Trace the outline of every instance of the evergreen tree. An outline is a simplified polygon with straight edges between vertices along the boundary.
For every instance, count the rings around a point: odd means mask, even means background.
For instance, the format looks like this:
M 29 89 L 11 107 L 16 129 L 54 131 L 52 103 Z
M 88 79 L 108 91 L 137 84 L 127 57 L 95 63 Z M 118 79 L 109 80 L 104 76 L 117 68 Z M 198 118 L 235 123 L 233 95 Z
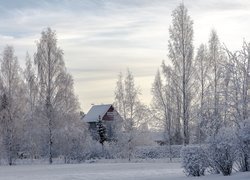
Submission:
M 99 137 L 99 141 L 102 145 L 103 147 L 104 142 L 107 141 L 106 128 L 103 123 L 100 116 L 99 117 L 99 121 L 97 123 L 97 130 Z

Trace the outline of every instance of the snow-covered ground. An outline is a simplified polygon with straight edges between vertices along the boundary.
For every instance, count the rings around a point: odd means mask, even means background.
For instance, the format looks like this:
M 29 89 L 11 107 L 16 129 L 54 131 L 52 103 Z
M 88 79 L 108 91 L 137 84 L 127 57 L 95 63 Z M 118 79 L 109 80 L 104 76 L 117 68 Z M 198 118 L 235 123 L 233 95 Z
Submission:
M 10 166 L 0 166 L 0 180 L 186 180 L 197 180 L 198 178 L 187 177 L 184 175 L 179 163 L 86 163 L 82 164 L 74 164 L 52 165 L 21 165 L 9 167 Z M 199 180 L 250 180 L 250 173 L 235 173 L 229 177 L 224 177 L 220 175 L 208 175 L 204 177 L 199 178 Z

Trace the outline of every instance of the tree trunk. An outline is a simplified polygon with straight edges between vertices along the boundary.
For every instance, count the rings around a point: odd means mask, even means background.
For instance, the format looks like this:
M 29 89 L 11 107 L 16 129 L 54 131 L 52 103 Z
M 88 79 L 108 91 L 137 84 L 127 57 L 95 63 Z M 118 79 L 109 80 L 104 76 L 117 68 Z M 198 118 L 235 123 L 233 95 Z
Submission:
M 53 163 L 52 156 L 53 158 L 52 151 L 53 140 L 52 127 L 52 111 L 51 107 L 52 108 L 50 103 L 48 101 L 46 105 L 47 107 L 47 117 L 49 122 L 48 126 L 50 127 L 48 127 L 49 133 L 49 163 L 51 164 Z

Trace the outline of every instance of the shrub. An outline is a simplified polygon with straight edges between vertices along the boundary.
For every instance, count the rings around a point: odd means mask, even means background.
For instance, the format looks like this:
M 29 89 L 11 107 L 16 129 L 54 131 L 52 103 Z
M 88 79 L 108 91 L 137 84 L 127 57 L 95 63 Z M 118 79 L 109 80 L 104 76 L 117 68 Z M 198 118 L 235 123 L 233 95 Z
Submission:
M 237 162 L 238 170 L 243 172 L 246 171 L 250 171 L 250 119 L 249 119 L 239 125 L 241 126 L 240 127 L 237 133 L 237 143 L 236 141 L 237 149 Z
M 138 159 L 162 159 L 169 158 L 170 156 L 170 154 L 168 146 L 161 146 L 155 145 L 157 146 L 138 146 L 134 148 L 133 157 L 133 158 Z M 126 146 L 120 143 L 122 142 L 107 142 L 109 143 L 105 143 L 105 150 L 108 152 L 107 157 L 107 158 L 116 159 L 116 158 L 121 159 L 125 159 L 129 156 L 127 154 L 126 148 L 123 147 Z M 182 146 L 183 145 L 172 145 L 172 152 L 171 154 L 172 158 L 180 158 L 180 153 Z
M 184 168 L 184 172 L 189 176 L 203 176 L 206 169 L 208 166 L 208 162 L 207 157 L 204 151 L 201 147 L 197 146 L 184 146 L 181 151 L 182 167 Z
M 136 158 L 145 159 L 149 158 L 150 159 L 154 159 L 169 158 L 171 156 L 173 158 L 180 158 L 180 153 L 182 146 L 183 145 L 172 145 L 172 153 L 170 154 L 168 145 L 167 147 L 166 145 L 163 146 L 140 146 L 135 148 L 134 157 Z
M 233 164 L 235 162 L 236 158 L 236 148 L 235 144 L 236 140 L 235 135 L 232 129 L 221 128 L 218 134 L 213 137 L 208 138 L 208 146 L 207 151 L 209 156 L 210 164 L 213 168 L 215 168 L 221 172 L 224 176 L 231 175 Z

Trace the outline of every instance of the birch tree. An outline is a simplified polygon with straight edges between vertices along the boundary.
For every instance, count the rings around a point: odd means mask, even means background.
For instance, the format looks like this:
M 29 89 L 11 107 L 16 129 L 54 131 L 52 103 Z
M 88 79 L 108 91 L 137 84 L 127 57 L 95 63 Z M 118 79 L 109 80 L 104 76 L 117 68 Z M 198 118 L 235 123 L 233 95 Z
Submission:
M 57 42 L 56 33 L 49 28 L 41 33 L 41 38 L 37 44 L 37 51 L 35 54 L 35 64 L 37 68 L 38 76 L 38 81 L 40 100 L 44 107 L 48 133 L 48 146 L 49 162 L 51 165 L 53 156 L 52 152 L 52 148 L 54 140 L 53 135 L 53 131 L 55 124 L 55 108 L 56 98 L 58 94 L 59 89 L 58 82 L 60 80 L 62 72 L 66 70 L 65 69 L 63 58 L 63 51 L 57 46 Z
M 26 55 L 26 66 L 24 70 L 24 78 L 26 90 L 26 92 L 25 96 L 27 99 L 25 123 L 25 128 L 24 126 L 25 131 L 24 138 L 26 139 L 26 143 L 24 145 L 26 150 L 29 154 L 32 159 L 33 159 L 41 154 L 40 139 L 40 135 L 42 134 L 41 130 L 42 128 L 39 123 L 37 117 L 37 115 L 35 114 L 37 110 L 38 92 L 37 78 L 36 77 L 34 65 L 29 54 L 27 52 Z
M 19 145 L 18 143 L 21 137 L 22 132 L 21 131 L 23 125 L 23 121 L 24 117 L 23 118 L 24 111 L 23 113 L 24 100 L 23 96 L 19 96 L 24 93 L 23 83 L 21 79 L 20 69 L 17 58 L 14 54 L 14 48 L 11 46 L 5 46 L 3 53 L 3 57 L 1 63 L 1 80 L 2 86 L 1 84 L 2 89 L 1 98 L 1 129 L 3 137 L 5 150 L 6 152 L 8 163 L 10 165 L 12 165 L 14 159 L 17 155 Z
M 42 111 L 41 116 L 47 128 L 47 137 L 48 149 L 49 163 L 52 163 L 52 158 L 61 155 L 65 156 L 65 162 L 68 162 L 69 158 L 76 158 L 83 159 L 80 149 L 84 143 L 84 139 L 83 136 L 86 135 L 86 129 L 83 122 L 81 122 L 79 113 L 80 109 L 78 99 L 75 95 L 74 90 L 74 82 L 72 76 L 68 73 L 64 63 L 63 52 L 57 45 L 56 33 L 49 28 L 42 32 L 40 41 L 37 44 L 37 51 L 35 54 L 35 64 L 37 68 L 37 73 L 39 96 L 39 104 L 42 104 Z

